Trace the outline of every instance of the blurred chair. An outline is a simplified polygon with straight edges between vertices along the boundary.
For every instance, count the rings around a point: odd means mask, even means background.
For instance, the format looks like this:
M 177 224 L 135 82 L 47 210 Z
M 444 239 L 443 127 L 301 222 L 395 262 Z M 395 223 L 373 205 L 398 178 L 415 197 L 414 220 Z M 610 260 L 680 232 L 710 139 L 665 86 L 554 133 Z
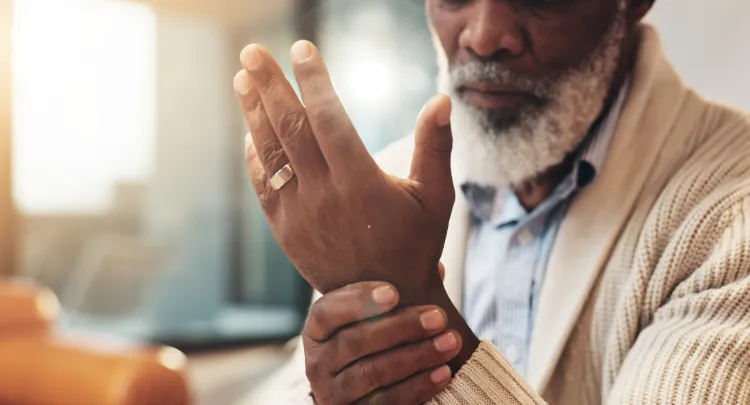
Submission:
M 0 338 L 22 331 L 29 333 L 43 333 L 48 332 L 59 311 L 59 305 L 56 297 L 51 291 L 38 288 L 29 283 L 19 280 L 12 282 L 0 280 Z
M 145 295 L 151 283 L 160 273 L 168 259 L 169 253 L 168 248 L 148 243 L 136 236 L 111 234 L 100 234 L 88 239 L 81 250 L 78 260 L 61 294 L 61 299 L 69 316 L 85 316 L 110 320 L 126 318 L 134 313 L 145 300 Z
M 9 405 L 191 405 L 192 397 L 188 383 L 186 357 L 174 348 L 146 346 L 123 342 L 111 337 L 67 335 L 54 330 L 54 323 L 59 314 L 59 303 L 51 292 L 21 282 L 0 280 L 0 404 Z

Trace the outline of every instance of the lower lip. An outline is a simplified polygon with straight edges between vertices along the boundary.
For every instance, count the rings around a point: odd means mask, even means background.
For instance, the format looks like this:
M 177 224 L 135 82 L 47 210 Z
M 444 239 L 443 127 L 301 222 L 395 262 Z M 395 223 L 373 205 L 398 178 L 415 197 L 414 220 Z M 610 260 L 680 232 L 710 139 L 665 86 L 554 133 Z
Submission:
M 533 96 L 523 93 L 495 92 L 485 92 L 472 89 L 464 89 L 463 91 L 465 99 L 474 106 L 479 108 L 495 110 L 513 108 L 517 108 L 523 105 L 533 102 Z

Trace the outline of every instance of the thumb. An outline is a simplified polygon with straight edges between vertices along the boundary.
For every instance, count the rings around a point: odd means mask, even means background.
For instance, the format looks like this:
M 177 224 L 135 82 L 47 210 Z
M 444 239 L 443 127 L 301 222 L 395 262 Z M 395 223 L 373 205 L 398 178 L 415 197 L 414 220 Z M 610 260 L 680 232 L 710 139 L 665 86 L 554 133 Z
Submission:
M 452 106 L 450 98 L 444 95 L 438 95 L 428 102 L 420 114 L 417 122 L 415 134 L 415 147 L 411 167 L 410 179 L 424 185 L 439 187 L 447 184 L 452 190 L 451 164 L 452 136 L 450 121 Z

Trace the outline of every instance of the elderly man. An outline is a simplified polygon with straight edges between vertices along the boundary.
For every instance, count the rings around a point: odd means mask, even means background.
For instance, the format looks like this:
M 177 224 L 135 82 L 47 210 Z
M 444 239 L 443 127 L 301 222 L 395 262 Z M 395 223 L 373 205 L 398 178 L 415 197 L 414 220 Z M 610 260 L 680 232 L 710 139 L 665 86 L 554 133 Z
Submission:
M 686 87 L 664 57 L 656 31 L 640 22 L 654 0 L 425 0 L 440 67 L 440 95 L 430 102 L 418 119 L 414 137 L 395 144 L 379 155 L 379 166 L 367 154 L 334 91 L 318 51 L 308 42 L 295 43 L 291 55 L 304 106 L 267 50 L 253 44 L 242 51 L 243 68 L 234 83 L 251 132 L 247 142 L 247 166 L 272 230 L 299 271 L 323 296 L 313 305 L 297 352 L 287 367 L 258 395 L 261 403 L 371 404 L 561 404 L 750 404 L 750 187 L 750 119 L 739 111 L 704 100 Z

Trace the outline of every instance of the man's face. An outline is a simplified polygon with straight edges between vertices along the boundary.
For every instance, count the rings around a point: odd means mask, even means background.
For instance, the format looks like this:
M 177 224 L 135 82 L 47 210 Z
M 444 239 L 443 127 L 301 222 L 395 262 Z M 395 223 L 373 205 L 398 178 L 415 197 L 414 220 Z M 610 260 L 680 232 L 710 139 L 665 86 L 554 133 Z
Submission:
M 457 150 L 468 169 L 468 180 L 500 186 L 523 181 L 562 161 L 584 138 L 589 128 L 601 110 L 619 62 L 624 40 L 629 30 L 628 11 L 624 0 L 427 0 L 426 5 L 437 48 L 441 75 L 440 91 L 450 94 L 454 100 L 454 125 Z
M 577 68 L 598 46 L 618 11 L 618 0 L 428 0 L 429 16 L 451 66 L 459 66 L 478 61 L 500 62 L 511 72 L 528 79 L 551 80 L 566 70 Z M 513 109 L 538 100 L 532 95 L 522 91 L 517 93 L 512 86 L 484 86 L 473 83 L 466 83 L 461 90 L 470 103 L 480 108 L 497 109 Z

